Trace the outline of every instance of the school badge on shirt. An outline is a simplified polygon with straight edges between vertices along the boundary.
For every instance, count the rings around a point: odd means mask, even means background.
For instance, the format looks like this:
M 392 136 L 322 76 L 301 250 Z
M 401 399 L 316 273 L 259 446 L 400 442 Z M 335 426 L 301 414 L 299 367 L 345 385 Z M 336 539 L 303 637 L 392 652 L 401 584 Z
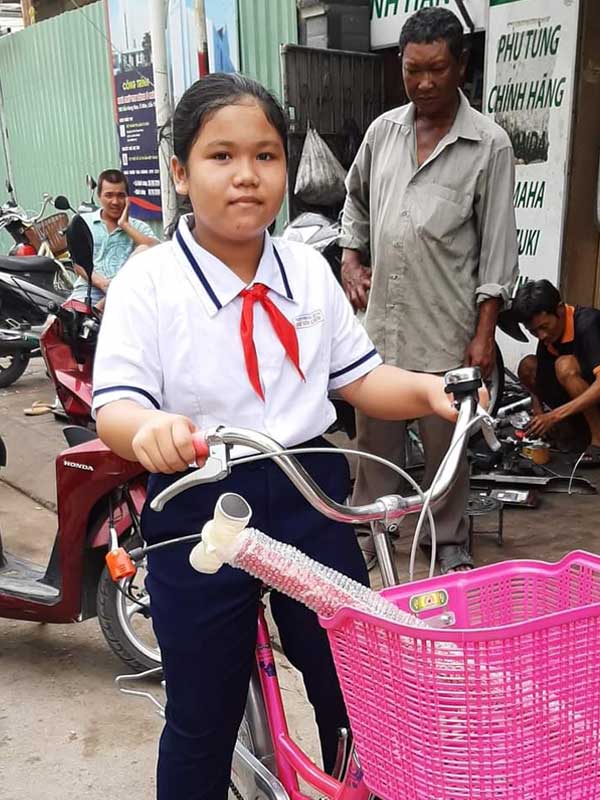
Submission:
M 312 312 L 298 316 L 295 320 L 295 327 L 298 329 L 302 329 L 315 326 L 324 323 L 324 313 L 319 309 Z

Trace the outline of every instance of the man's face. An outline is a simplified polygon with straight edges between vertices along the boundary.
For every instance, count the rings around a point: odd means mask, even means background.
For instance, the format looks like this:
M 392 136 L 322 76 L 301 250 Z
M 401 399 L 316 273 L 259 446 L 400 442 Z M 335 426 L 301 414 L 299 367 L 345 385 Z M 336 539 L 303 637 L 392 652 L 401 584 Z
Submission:
M 126 205 L 127 195 L 126 187 L 124 182 L 112 183 L 105 180 L 104 179 L 99 197 L 99 201 L 105 215 L 114 221 L 118 221 L 121 216 Z
M 560 341 L 564 335 L 565 325 L 565 308 L 563 303 L 558 306 L 556 314 L 549 313 L 544 311 L 537 314 L 528 322 L 527 327 L 531 334 L 538 338 L 544 345 L 553 344 Z
M 454 106 L 457 90 L 463 79 L 465 67 L 465 57 L 458 60 L 452 55 L 446 40 L 439 40 L 431 43 L 410 43 L 405 47 L 402 58 L 402 74 L 407 95 L 417 108 L 418 113 L 427 116 L 436 116 Z

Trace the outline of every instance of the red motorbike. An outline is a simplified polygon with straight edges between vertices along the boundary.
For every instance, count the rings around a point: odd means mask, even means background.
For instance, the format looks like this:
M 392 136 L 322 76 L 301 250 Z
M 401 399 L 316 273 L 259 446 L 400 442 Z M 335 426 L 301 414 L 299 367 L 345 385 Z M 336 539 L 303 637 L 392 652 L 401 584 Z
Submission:
M 72 426 L 64 429 L 68 447 L 56 457 L 58 528 L 48 564 L 44 566 L 26 561 L 4 550 L 0 534 L 0 617 L 50 623 L 81 622 L 97 615 L 104 635 L 113 652 L 137 672 L 160 665 L 160 656 L 149 622 L 148 599 L 141 577 L 123 587 L 113 583 L 104 564 L 107 551 L 116 547 L 116 540 L 128 550 L 141 544 L 139 517 L 145 498 L 145 474 L 139 464 L 123 460 L 110 451 L 88 430 Z M 6 465 L 6 449 L 0 438 L 0 466 Z
M 143 585 L 143 573 L 117 584 L 112 581 L 105 564 L 107 552 L 138 547 L 141 543 L 139 518 L 145 498 L 146 474 L 139 464 L 123 460 L 107 449 L 87 427 L 72 425 L 63 429 L 69 447 L 56 458 L 58 529 L 48 564 L 43 566 L 26 561 L 3 550 L 0 534 L 0 617 L 58 623 L 79 622 L 96 616 L 110 648 L 135 671 L 142 671 L 160 665 L 160 656 L 149 618 L 149 601 Z M 42 351 L 59 396 L 71 420 L 87 426 L 90 422 L 93 353 L 99 322 L 89 304 L 69 302 L 65 306 L 51 309 L 53 315 L 42 336 Z M 92 260 L 88 226 L 77 216 L 70 223 L 69 245 L 77 250 L 77 261 L 91 276 Z M 6 449 L 0 437 L 0 466 L 6 465 Z M 75 233 L 84 242 L 75 245 Z
M 46 364 L 47 371 L 55 387 L 58 398 L 70 423 L 87 428 L 94 428 L 91 414 L 92 398 L 92 380 L 93 362 L 100 322 L 99 318 L 90 306 L 77 300 L 69 300 L 61 306 L 51 303 L 48 309 L 50 313 L 40 338 L 41 352 Z

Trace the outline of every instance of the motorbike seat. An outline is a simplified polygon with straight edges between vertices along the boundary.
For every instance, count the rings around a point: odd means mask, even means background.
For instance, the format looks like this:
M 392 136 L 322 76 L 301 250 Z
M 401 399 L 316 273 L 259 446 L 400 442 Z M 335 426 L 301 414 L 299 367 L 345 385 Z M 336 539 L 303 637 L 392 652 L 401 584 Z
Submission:
M 0 272 L 5 272 L 17 274 L 22 273 L 31 273 L 35 272 L 54 273 L 56 270 L 56 265 L 53 259 L 40 256 L 23 257 L 9 256 L 0 256 Z
M 74 447 L 97 438 L 97 434 L 89 429 L 74 425 L 63 427 L 63 434 L 69 446 L 70 447 Z

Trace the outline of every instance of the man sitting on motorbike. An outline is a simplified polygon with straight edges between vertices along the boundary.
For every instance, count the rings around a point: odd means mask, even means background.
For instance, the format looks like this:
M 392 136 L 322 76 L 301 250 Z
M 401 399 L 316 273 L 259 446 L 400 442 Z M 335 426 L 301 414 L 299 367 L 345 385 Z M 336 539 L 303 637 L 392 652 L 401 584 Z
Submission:
M 512 308 L 515 315 L 539 341 L 535 355 L 526 356 L 519 364 L 518 372 L 521 382 L 533 395 L 535 416 L 528 430 L 529 435 L 542 436 L 565 420 L 583 415 L 590 442 L 581 464 L 600 465 L 600 311 L 590 307 L 568 305 L 562 300 L 558 289 L 546 279 L 526 282 L 515 295 Z M 543 403 L 552 410 L 544 413 Z
M 152 246 L 159 243 L 153 232 L 145 222 L 129 218 L 129 188 L 127 178 L 120 170 L 106 169 L 98 176 L 98 197 L 101 208 L 92 213 L 83 215 L 91 230 L 94 244 L 94 270 L 92 274 L 92 304 L 99 310 L 103 309 L 106 293 L 110 282 L 138 246 Z M 75 269 L 79 277 L 70 298 L 85 301 L 87 294 L 87 280 L 84 270 L 76 265 Z

